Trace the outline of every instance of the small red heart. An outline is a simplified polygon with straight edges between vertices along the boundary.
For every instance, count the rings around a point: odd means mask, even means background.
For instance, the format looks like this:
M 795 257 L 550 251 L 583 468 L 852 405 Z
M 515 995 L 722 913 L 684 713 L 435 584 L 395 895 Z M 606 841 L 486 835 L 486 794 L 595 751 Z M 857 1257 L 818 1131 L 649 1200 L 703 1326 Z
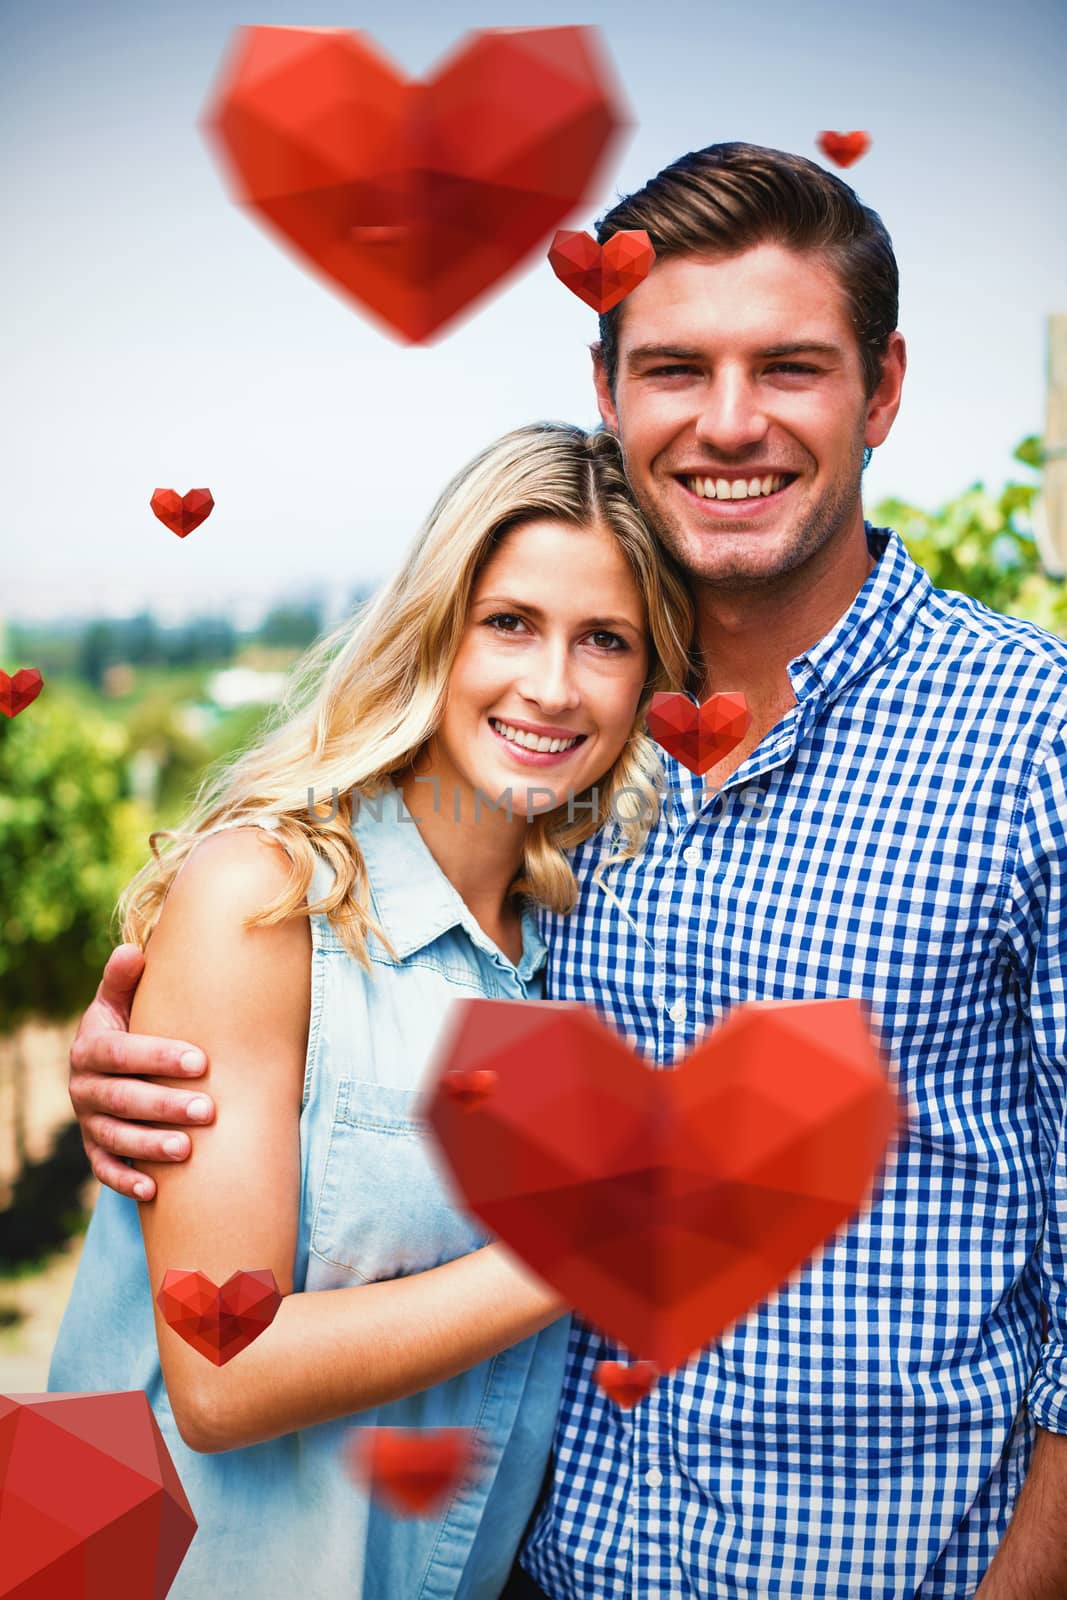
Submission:
M 665 749 L 690 770 L 699 775 L 704 774 L 742 741 L 752 722 L 745 695 L 739 692 L 715 693 L 698 707 L 682 692 L 654 693 L 646 717 L 648 732 Z
M 602 246 L 587 232 L 558 230 L 548 253 L 548 259 L 557 277 L 578 297 L 601 315 L 619 303 L 646 277 L 655 259 L 655 252 L 646 230 L 622 230 L 610 236 Z
M 461 1068 L 455 1068 L 443 1073 L 441 1081 L 443 1087 L 450 1097 L 466 1109 L 473 1109 L 482 1103 L 495 1087 L 498 1081 L 497 1073 L 489 1069 L 465 1070 Z
M 208 489 L 193 489 L 180 497 L 174 489 L 156 488 L 150 502 L 151 509 L 160 521 L 180 538 L 184 538 L 202 523 L 210 514 L 214 506 L 213 497 Z
M 270 1326 L 283 1299 L 272 1270 L 236 1271 L 220 1288 L 205 1274 L 197 1270 L 168 1269 L 157 1296 L 157 1303 L 167 1324 L 194 1349 L 220 1367 L 247 1348 Z
M 476 1458 L 477 1430 L 461 1427 L 421 1430 L 386 1427 L 359 1427 L 346 1455 L 351 1473 L 398 1516 L 422 1516 L 432 1514 L 467 1476 Z
M 668 1372 L 774 1291 L 861 1208 L 900 1115 L 860 1000 L 842 999 L 740 1003 L 669 1070 L 652 1070 L 590 1008 L 563 1001 L 456 1000 L 439 1048 L 442 1071 L 453 1062 L 496 1070 L 500 1082 L 479 1117 L 468 1116 L 434 1081 L 425 1115 L 465 1207 L 589 1322 Z
M 629 1365 L 612 1361 L 602 1361 L 594 1368 L 594 1381 L 620 1407 L 630 1409 L 647 1395 L 659 1376 L 658 1370 L 652 1362 L 639 1361 Z
M 6 672 L 0 671 L 0 711 L 10 718 L 14 718 L 37 698 L 43 686 L 43 682 L 40 672 L 36 669 L 21 669 L 10 678 Z
M 865 154 L 870 146 L 871 140 L 868 132 L 856 130 L 848 133 L 825 131 L 819 134 L 816 141 L 819 147 L 827 157 L 841 167 L 848 167 Z
M 521 265 L 597 186 L 626 118 L 595 28 L 578 26 L 473 30 L 424 81 L 409 79 L 363 31 L 264 26 L 241 28 L 204 129 L 221 155 L 239 200 L 318 274 L 410 342 L 424 342 Z

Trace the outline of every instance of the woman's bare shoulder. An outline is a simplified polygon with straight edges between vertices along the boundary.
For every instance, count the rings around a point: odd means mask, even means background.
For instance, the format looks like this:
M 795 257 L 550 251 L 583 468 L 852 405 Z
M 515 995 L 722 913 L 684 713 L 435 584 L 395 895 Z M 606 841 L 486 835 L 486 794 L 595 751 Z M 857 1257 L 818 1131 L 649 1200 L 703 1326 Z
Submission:
M 293 869 L 289 855 L 269 831 L 250 825 L 213 834 L 196 843 L 172 882 L 146 950 L 146 967 L 135 999 L 152 1011 L 130 1022 L 139 1030 L 193 1038 L 211 1053 L 203 1027 L 230 1039 L 242 1031 L 264 1036 L 278 1029 L 294 1044 L 305 1033 L 310 1004 L 310 927 L 307 917 L 298 913 L 275 925 L 245 928 L 245 919 L 278 899 L 287 886 Z

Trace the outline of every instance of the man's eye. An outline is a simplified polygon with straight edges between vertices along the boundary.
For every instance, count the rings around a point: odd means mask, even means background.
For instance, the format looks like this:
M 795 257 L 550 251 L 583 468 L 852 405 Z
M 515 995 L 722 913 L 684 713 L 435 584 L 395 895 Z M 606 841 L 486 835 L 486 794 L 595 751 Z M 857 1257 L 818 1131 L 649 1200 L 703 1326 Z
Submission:
M 789 371 L 812 374 L 816 374 L 819 370 L 809 365 L 794 363 L 776 363 L 772 370 Z
M 684 372 L 691 372 L 695 370 L 692 366 L 676 364 L 649 369 L 646 375 L 651 376 L 656 376 Z

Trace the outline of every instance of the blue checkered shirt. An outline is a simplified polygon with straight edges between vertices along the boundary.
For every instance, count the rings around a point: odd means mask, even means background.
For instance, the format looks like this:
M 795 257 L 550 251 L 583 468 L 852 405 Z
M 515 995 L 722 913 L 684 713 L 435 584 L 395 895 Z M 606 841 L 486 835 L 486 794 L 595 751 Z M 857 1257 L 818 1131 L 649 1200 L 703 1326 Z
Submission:
M 550 1474 L 521 1551 L 521 1564 L 553 1600 L 970 1600 L 1001 1540 L 1031 1457 L 1035 1425 L 1067 1434 L 1067 998 L 1067 642 L 932 583 L 895 532 L 865 528 L 875 567 L 848 610 L 819 642 L 787 665 L 796 702 L 713 798 L 701 779 L 664 755 L 669 801 L 638 859 L 606 873 L 610 895 L 592 882 L 609 828 L 573 852 L 581 898 L 571 915 L 540 914 L 550 951 L 546 997 L 588 1003 L 653 1067 L 668 1067 L 738 1002 L 862 996 L 906 1115 L 864 1208 L 781 1286 L 626 1411 L 604 1396 L 592 1378 L 597 1361 L 637 1356 L 575 1318 Z

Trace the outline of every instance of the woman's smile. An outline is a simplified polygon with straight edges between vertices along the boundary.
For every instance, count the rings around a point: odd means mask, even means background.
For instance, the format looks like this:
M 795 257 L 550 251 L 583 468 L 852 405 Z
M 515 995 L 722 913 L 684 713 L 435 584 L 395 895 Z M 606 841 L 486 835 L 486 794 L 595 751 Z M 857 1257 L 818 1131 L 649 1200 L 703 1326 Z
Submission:
M 504 746 L 511 757 L 523 765 L 548 766 L 564 760 L 571 755 L 586 742 L 587 735 L 582 734 L 569 738 L 563 732 L 554 737 L 526 731 L 522 723 L 509 723 L 491 716 L 488 720 L 489 726 L 495 738 Z

